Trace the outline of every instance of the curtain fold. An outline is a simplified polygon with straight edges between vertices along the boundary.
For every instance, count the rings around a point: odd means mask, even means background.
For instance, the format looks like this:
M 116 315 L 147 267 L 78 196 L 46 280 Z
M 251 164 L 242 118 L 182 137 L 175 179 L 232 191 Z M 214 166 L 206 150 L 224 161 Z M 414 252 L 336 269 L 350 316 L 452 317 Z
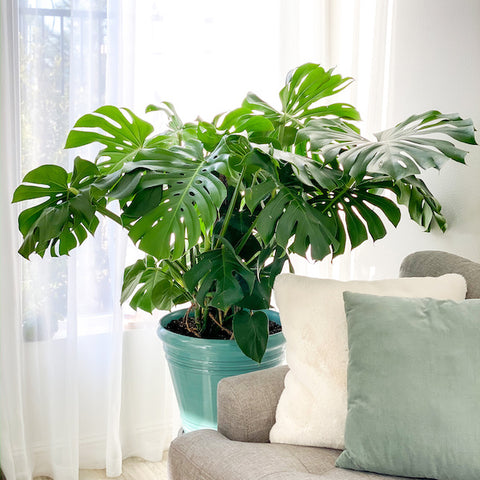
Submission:
M 390 68 L 392 49 L 392 33 L 395 17 L 395 0 L 322 0 L 316 3 L 316 8 L 321 7 L 321 11 L 317 12 L 323 23 L 317 24 L 317 30 L 322 39 L 319 51 L 320 63 L 328 67 L 335 67 L 335 72 L 345 77 L 353 77 L 353 83 L 336 97 L 336 101 L 340 100 L 355 105 L 362 117 L 361 130 L 363 135 L 370 137 L 374 132 L 387 128 L 387 109 L 389 104 Z M 376 272 L 362 261 L 363 246 L 352 251 L 347 248 L 344 254 L 332 260 L 328 257 L 320 262 L 307 262 L 302 259 L 293 259 L 296 273 L 309 276 L 347 280 L 356 278 L 372 279 Z
M 22 396 L 23 380 L 21 369 L 22 346 L 20 340 L 21 313 L 20 308 L 20 298 L 18 286 L 20 277 L 19 258 L 14 254 L 19 238 L 16 227 L 17 209 L 10 205 L 12 188 L 18 176 L 20 153 L 20 124 L 18 112 L 19 96 L 18 81 L 19 73 L 18 50 L 18 4 L 16 0 L 2 0 L 0 7 L 0 162 L 1 169 L 0 204 L 0 271 L 0 339 L 9 339 L 0 349 L 0 402 L 2 406 L 0 410 L 0 432 L 3 440 L 0 445 L 1 466 L 7 478 L 29 478 L 29 462 L 30 452 L 25 434 L 24 405 Z M 8 446 L 12 444 L 18 445 L 18 453 Z
M 119 45 L 108 35 L 116 29 L 118 38 L 126 32 L 115 15 L 109 16 L 105 1 L 80 0 L 52 5 L 30 0 L 1 0 L 1 118 L 0 233 L 0 461 L 7 480 L 26 480 L 39 475 L 46 475 L 58 480 L 78 479 L 79 468 L 105 468 L 110 476 L 120 476 L 122 461 L 130 452 L 159 461 L 179 425 L 173 393 L 160 342 L 155 333 L 155 319 L 145 322 L 149 329 L 124 331 L 124 319 L 119 300 L 125 260 L 126 236 L 117 225 L 101 222 L 95 239 L 91 238 L 69 257 L 23 260 L 16 252 L 20 244 L 16 218 L 20 209 L 10 204 L 14 189 L 27 171 L 43 163 L 53 163 L 70 169 L 75 155 L 62 150 L 66 135 L 76 119 L 108 101 L 117 104 L 124 103 L 134 87 L 113 71 L 117 61 L 128 65 L 131 59 L 124 57 Z M 92 158 L 88 148 L 80 153 L 86 158 Z M 151 403 L 145 404 L 144 395 L 151 396 Z

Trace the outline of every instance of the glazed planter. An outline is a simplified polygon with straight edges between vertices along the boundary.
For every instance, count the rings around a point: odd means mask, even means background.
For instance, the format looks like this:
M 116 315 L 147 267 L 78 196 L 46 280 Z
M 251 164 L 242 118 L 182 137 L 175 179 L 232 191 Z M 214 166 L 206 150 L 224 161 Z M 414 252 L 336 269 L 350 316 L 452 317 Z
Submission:
M 182 317 L 186 310 L 181 310 L 170 313 L 161 319 L 158 331 L 158 335 L 162 341 L 170 371 L 181 415 L 183 430 L 187 432 L 204 428 L 217 429 L 217 384 L 223 378 L 277 366 L 284 362 L 285 339 L 281 332 L 270 335 L 265 354 L 260 364 L 245 356 L 233 340 L 225 340 L 203 339 L 184 336 L 168 331 L 165 327 L 171 321 Z M 280 324 L 278 312 L 266 311 L 270 320 Z

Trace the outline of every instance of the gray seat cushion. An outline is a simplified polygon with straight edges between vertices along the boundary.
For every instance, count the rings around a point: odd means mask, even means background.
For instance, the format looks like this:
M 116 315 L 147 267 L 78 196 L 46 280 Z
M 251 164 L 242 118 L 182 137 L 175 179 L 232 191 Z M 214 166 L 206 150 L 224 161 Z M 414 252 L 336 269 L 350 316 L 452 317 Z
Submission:
M 173 441 L 169 453 L 169 475 L 172 480 L 296 480 L 378 480 L 382 479 L 391 480 L 398 478 L 340 469 L 333 466 L 341 451 L 328 449 L 281 444 L 253 443 L 231 441 L 216 431 L 210 430 L 200 430 L 180 436 Z

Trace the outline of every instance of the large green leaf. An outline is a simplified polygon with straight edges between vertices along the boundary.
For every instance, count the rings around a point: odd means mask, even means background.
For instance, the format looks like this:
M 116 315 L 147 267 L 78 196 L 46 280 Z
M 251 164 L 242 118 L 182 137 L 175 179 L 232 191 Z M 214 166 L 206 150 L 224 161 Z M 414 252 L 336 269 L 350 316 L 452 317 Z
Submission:
M 360 135 L 353 127 L 339 119 L 323 119 L 311 121 L 308 126 L 300 131 L 300 137 L 310 140 L 313 150 L 318 149 L 329 162 L 335 156 L 350 175 L 358 179 L 362 178 L 368 173 L 383 173 L 396 180 L 419 174 L 421 169 L 435 168 L 440 169 L 448 159 L 463 163 L 467 152 L 458 148 L 451 142 L 440 137 L 447 137 L 469 144 L 475 144 L 474 129 L 471 119 L 464 120 L 455 114 L 445 115 L 437 111 L 429 111 L 422 114 L 412 116 L 391 129 L 376 134 L 377 141 L 370 141 Z
M 319 64 L 307 63 L 292 71 L 287 77 L 287 81 L 285 86 L 280 92 L 280 98 L 282 102 L 282 109 L 284 113 L 300 118 L 312 118 L 329 115 L 358 120 L 360 116 L 353 106 L 345 104 L 337 104 L 326 107 L 308 109 L 314 104 L 325 97 L 331 96 L 339 92 L 345 88 L 352 82 L 352 78 L 343 78 L 338 74 L 333 74 L 333 69 L 325 71 Z
M 342 172 L 324 165 L 320 162 L 305 156 L 289 152 L 286 152 L 275 150 L 273 154 L 275 158 L 291 165 L 294 174 L 304 185 L 329 190 L 333 190 L 339 186 L 339 181 L 343 174 Z
M 96 166 L 89 162 L 78 157 L 75 159 L 73 174 L 69 176 L 63 168 L 56 165 L 43 165 L 34 169 L 25 175 L 23 182 L 15 191 L 12 202 L 16 202 L 46 198 L 43 202 L 22 211 L 18 219 L 19 227 L 24 239 L 18 252 L 27 259 L 33 251 L 42 256 L 49 247 L 52 256 L 68 254 L 75 247 L 86 239 L 88 232 L 93 233 L 98 225 L 98 221 L 95 216 L 97 206 L 90 195 L 90 186 L 98 172 Z
M 323 99 L 339 92 L 351 82 L 352 78 L 343 78 L 337 74 L 333 74 L 333 70 L 325 71 L 320 65 L 310 63 L 301 66 L 290 73 L 285 86 L 280 93 L 282 104 L 281 110 L 277 110 L 253 93 L 247 95 L 241 107 L 223 116 L 216 117 L 215 124 L 221 130 L 233 131 L 237 132 L 246 131 L 252 141 L 262 144 L 271 144 L 276 148 L 287 149 L 296 142 L 297 130 L 303 127 L 307 121 L 324 117 L 344 118 L 350 120 L 357 120 L 361 117 L 352 105 L 341 103 L 326 105 L 320 104 Z
M 280 123 L 286 125 L 298 125 L 309 119 L 331 116 L 354 120 L 358 120 L 360 117 L 357 111 L 352 105 L 341 103 L 318 106 L 318 102 L 325 98 L 336 94 L 348 86 L 353 81 L 350 77 L 344 78 L 337 74 L 333 74 L 333 69 L 325 71 L 320 65 L 309 63 L 301 66 L 291 72 L 287 77 L 286 84 L 280 93 L 282 108 L 279 112 L 253 93 L 249 93 L 242 104 L 242 108 L 236 110 L 225 117 L 222 127 L 226 128 L 246 121 L 252 113 L 261 114 L 267 119 L 276 124 Z
M 162 146 L 163 148 L 174 145 L 180 145 L 183 141 L 187 141 L 198 138 L 197 135 L 197 125 L 192 123 L 184 124 L 172 103 L 168 102 L 162 102 L 158 105 L 148 105 L 145 112 L 163 111 L 167 116 L 169 129 L 160 135 L 147 139 L 146 146 L 151 147 Z
M 67 137 L 65 148 L 73 148 L 91 144 L 97 142 L 105 146 L 97 155 L 98 165 L 103 171 L 113 171 L 121 168 L 125 162 L 134 160 L 137 153 L 148 146 L 147 139 L 153 132 L 153 125 L 141 119 L 128 109 L 121 109 L 110 104 L 99 108 L 92 113 L 84 115 L 77 121 Z
M 144 189 L 160 189 L 161 193 L 154 198 L 152 190 L 150 200 L 160 199 L 158 205 L 145 213 L 138 219 L 130 217 L 134 213 L 128 206 L 125 210 L 124 221 L 131 223 L 129 234 L 133 241 L 138 243 L 139 248 L 159 259 L 181 257 L 186 250 L 198 242 L 202 233 L 202 226 L 211 227 L 217 218 L 218 211 L 226 195 L 225 186 L 214 173 L 215 169 L 203 155 L 201 149 L 194 146 L 173 147 L 169 150 L 158 149 L 147 154 L 139 154 L 137 161 L 130 167 L 149 170 L 141 180 L 139 194 L 145 199 Z M 136 205 L 135 195 L 131 204 Z
M 254 312 L 242 310 L 233 315 L 233 330 L 236 342 L 245 355 L 260 363 L 265 352 L 268 340 L 268 318 L 265 312 L 260 311 Z
M 335 246 L 337 242 L 335 238 L 336 228 L 335 223 L 332 218 L 310 205 L 303 195 L 301 191 L 297 192 L 293 189 L 281 186 L 278 193 L 270 199 L 263 210 L 259 213 L 256 224 L 258 232 L 266 243 L 270 243 L 273 239 L 280 246 L 302 256 L 306 255 L 307 249 L 311 246 L 312 259 L 322 259 L 331 252 L 331 246 Z
M 441 212 L 441 206 L 437 199 L 435 198 L 421 179 L 412 176 L 400 179 L 392 190 L 397 193 L 398 202 L 407 206 L 410 216 L 415 222 L 424 227 L 427 232 L 430 231 L 435 224 L 444 232 L 447 227 L 446 220 Z
M 198 289 L 196 297 L 198 302 L 201 304 L 207 299 L 209 305 L 225 311 L 243 299 L 245 293 L 242 282 L 247 286 L 248 293 L 253 289 L 255 278 L 255 274 L 248 268 L 237 254 L 229 242 L 223 239 L 220 247 L 216 249 L 206 252 L 199 256 L 197 263 L 190 268 L 185 274 L 185 282 L 189 290 Z
M 363 181 L 357 184 L 347 177 L 340 179 L 347 184 L 340 184 L 336 189 L 325 194 L 316 196 L 312 202 L 315 208 L 332 217 L 336 224 L 336 234 L 337 245 L 331 245 L 334 256 L 344 253 L 348 238 L 353 249 L 368 239 L 368 234 L 375 241 L 386 236 L 386 230 L 384 220 L 379 216 L 379 212 L 395 226 L 399 223 L 401 215 L 400 210 L 394 202 L 385 196 L 388 190 L 394 190 L 397 195 L 399 191 L 392 180 L 384 176 L 380 176 Z
M 125 268 L 121 299 L 122 303 L 131 297 L 130 306 L 135 309 L 139 308 L 150 313 L 155 309 L 164 310 L 169 310 L 175 305 L 189 301 L 191 298 L 185 288 L 179 284 L 169 267 L 165 264 L 158 265 L 153 257 L 148 256 Z

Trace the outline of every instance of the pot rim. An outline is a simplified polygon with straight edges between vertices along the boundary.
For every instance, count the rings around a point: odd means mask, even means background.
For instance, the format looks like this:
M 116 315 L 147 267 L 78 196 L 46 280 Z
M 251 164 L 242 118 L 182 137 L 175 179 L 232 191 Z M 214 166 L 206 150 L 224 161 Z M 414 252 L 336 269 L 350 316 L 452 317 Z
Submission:
M 161 318 L 157 330 L 158 337 L 164 341 L 168 341 L 168 339 L 175 339 L 176 342 L 184 342 L 188 343 L 195 342 L 199 342 L 203 346 L 218 345 L 227 345 L 236 340 L 224 339 L 207 339 L 195 337 L 191 337 L 177 333 L 169 331 L 165 327 L 169 322 L 177 318 L 188 309 L 184 308 L 177 310 L 168 313 Z M 280 341 L 283 336 L 283 331 L 269 335 L 269 341 Z M 278 311 L 270 309 L 264 309 L 263 311 L 275 314 L 278 318 L 278 323 L 281 325 Z M 268 318 L 273 321 L 276 320 Z

